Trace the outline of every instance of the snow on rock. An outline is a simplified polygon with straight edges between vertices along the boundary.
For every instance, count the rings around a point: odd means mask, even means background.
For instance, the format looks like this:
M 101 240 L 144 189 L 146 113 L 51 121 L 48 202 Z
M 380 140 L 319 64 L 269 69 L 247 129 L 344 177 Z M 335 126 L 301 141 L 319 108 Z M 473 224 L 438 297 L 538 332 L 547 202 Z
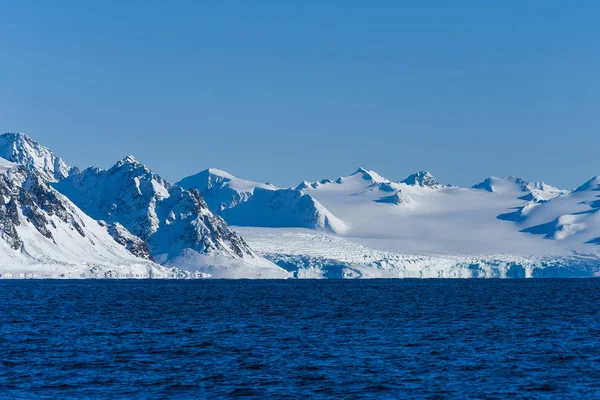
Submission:
M 385 203 L 397 205 L 401 205 L 408 206 L 413 204 L 413 199 L 400 190 L 397 190 L 393 195 L 387 196 L 382 197 L 374 201 L 381 203 Z
M 353 174 L 339 178 L 335 183 L 307 184 L 302 189 L 347 225 L 344 236 L 379 250 L 402 254 L 435 255 L 467 255 L 481 257 L 492 254 L 512 254 L 526 257 L 563 256 L 576 251 L 582 253 L 596 252 L 589 244 L 592 239 L 600 237 L 600 232 L 593 238 L 558 246 L 521 231 L 529 226 L 521 224 L 527 216 L 536 214 L 538 208 L 545 204 L 543 199 L 555 199 L 546 202 L 555 202 L 566 196 L 565 192 L 545 184 L 529 183 L 517 179 L 491 178 L 472 189 L 441 185 L 427 172 L 416 173 L 402 182 L 393 182 L 372 171 L 362 168 Z M 568 223 L 563 219 L 565 227 L 563 236 L 575 231 L 575 238 L 581 234 L 580 222 Z
M 431 173 L 425 171 L 421 171 L 410 175 L 404 180 L 400 182 L 409 185 L 414 186 L 418 186 L 426 188 L 437 189 L 445 186 L 438 183 Z
M 237 178 L 226 172 L 218 169 L 210 168 L 192 176 L 183 179 L 175 184 L 186 189 L 196 189 L 202 194 L 207 204 L 212 211 L 217 214 L 226 209 L 233 208 L 249 199 L 253 194 L 255 189 L 258 188 L 265 190 L 276 190 L 277 188 L 272 185 L 249 181 Z
M 0 274 L 0 278 L 129 278 L 174 277 L 179 271 L 162 267 L 146 259 L 136 257 L 124 246 L 113 239 L 106 229 L 81 211 L 73 203 L 50 186 L 45 177 L 36 171 L 31 171 L 20 165 L 4 171 L 0 175 Z
M 594 177 L 570 193 L 561 195 L 534 208 L 528 210 L 524 207 L 518 210 L 522 216 L 519 220 L 519 226 L 523 232 L 535 235 L 541 235 L 545 238 L 568 243 L 569 246 L 574 247 L 583 242 L 590 244 L 599 244 L 600 230 L 600 177 Z
M 120 244 L 124 246 L 133 254 L 138 257 L 154 261 L 145 242 L 138 237 L 132 234 L 122 225 L 116 222 L 107 226 L 109 234 Z M 104 221 L 99 221 L 100 225 L 106 226 Z
M 37 171 L 41 176 L 50 181 L 59 181 L 68 176 L 73 169 L 46 147 L 41 145 L 22 133 L 5 133 L 0 136 L 0 157 L 12 162 L 26 166 L 28 169 Z
M 18 164 L 11 162 L 3 158 L 0 158 L 0 173 L 5 173 L 9 170 L 16 167 Z
M 480 189 L 494 193 L 514 193 L 519 199 L 538 202 L 542 201 L 546 201 L 569 192 L 541 182 L 527 182 L 520 178 L 514 177 L 488 177 L 482 182 L 473 186 L 474 189 Z
M 469 189 L 441 185 L 429 173 L 421 171 L 400 182 L 391 181 L 373 171 L 362 168 L 343 178 L 302 183 L 297 188 L 281 189 L 269 184 L 243 180 L 221 170 L 210 169 L 171 185 L 130 155 L 106 170 L 91 167 L 83 171 L 72 169 L 47 149 L 22 134 L 5 134 L 0 137 L 0 165 L 0 277 L 74 277 L 283 278 L 483 277 L 600 276 L 600 178 L 596 176 L 570 193 L 541 182 L 527 182 L 515 177 L 489 178 Z M 251 246 L 227 225 L 225 220 L 235 225 Z
M 196 189 L 200 191 L 212 211 L 221 216 L 231 225 L 248 226 L 281 227 L 303 227 L 339 233 L 343 233 L 347 228 L 345 224 L 313 198 L 298 188 L 294 189 L 280 189 L 270 184 L 265 184 L 239 179 L 228 173 L 217 169 L 209 169 L 179 181 L 178 185 L 186 189 Z M 319 184 L 331 183 L 331 181 L 323 180 Z
M 358 176 L 365 180 L 370 182 L 373 183 L 386 183 L 390 181 L 388 180 L 377 173 L 373 171 L 364 169 L 363 167 L 359 167 L 351 176 Z
M 112 224 L 118 223 L 134 235 L 145 241 L 152 256 L 159 263 L 208 274 L 214 277 L 227 277 L 227 272 L 224 267 L 227 261 L 232 263 L 231 272 L 244 266 L 245 272 L 235 272 L 232 277 L 244 275 L 244 277 L 286 277 L 287 273 L 254 253 L 239 235 L 232 231 L 222 219 L 212 213 L 197 190 L 187 190 L 169 183 L 129 155 L 108 170 L 92 168 L 73 174 L 55 185 L 58 190 L 71 199 L 93 218 Z M 214 269 L 223 269 L 219 274 Z
M 299 190 L 291 189 L 268 190 L 257 188 L 249 199 L 239 204 L 235 207 L 223 210 L 221 214 L 225 220 L 232 225 L 247 226 L 286 227 L 302 227 L 328 231 L 342 234 L 346 229 L 345 224 L 328 211 L 313 198 Z
M 586 192 L 596 192 L 600 191 L 600 176 L 595 176 L 574 190 L 575 193 Z

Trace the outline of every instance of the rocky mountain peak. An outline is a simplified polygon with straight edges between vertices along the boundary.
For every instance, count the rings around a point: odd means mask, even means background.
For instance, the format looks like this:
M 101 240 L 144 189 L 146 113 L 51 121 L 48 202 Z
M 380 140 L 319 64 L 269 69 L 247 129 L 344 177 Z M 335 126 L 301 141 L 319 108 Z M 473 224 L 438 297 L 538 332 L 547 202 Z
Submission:
M 59 157 L 56 156 L 51 150 L 35 141 L 23 133 L 5 133 L 0 136 L 0 157 L 12 162 L 20 164 L 25 166 L 29 169 L 37 172 L 44 178 L 52 182 L 57 182 L 67 177 L 73 169 Z
M 430 188 L 434 189 L 439 188 L 443 186 L 435 179 L 431 173 L 422 170 L 416 173 L 410 175 L 404 180 L 400 182 L 412 186 L 418 186 Z

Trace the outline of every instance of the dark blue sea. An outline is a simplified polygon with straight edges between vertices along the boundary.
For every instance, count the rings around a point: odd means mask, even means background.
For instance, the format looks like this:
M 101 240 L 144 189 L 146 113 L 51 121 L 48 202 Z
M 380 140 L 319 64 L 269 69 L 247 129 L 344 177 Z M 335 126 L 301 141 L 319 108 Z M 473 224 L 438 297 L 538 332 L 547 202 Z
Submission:
M 290 398 L 402 398 L 600 398 L 600 279 L 540 280 L 512 280 L 216 281 L 0 281 L 0 399 L 37 398 L 76 399 L 91 398 Z

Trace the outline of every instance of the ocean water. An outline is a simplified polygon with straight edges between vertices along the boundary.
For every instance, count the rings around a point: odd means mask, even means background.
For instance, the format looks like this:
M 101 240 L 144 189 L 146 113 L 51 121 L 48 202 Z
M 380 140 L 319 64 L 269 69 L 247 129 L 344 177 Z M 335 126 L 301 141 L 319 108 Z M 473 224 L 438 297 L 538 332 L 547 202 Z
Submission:
M 433 398 L 600 398 L 600 279 L 526 280 L 217 281 L 0 281 L 0 398 L 185 398 Z

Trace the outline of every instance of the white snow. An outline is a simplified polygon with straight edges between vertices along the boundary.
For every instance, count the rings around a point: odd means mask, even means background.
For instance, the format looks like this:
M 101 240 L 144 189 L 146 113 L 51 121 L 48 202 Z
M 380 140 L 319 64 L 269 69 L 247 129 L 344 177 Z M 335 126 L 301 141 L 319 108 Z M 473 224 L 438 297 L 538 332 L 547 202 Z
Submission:
M 505 254 L 491 254 L 483 256 L 460 255 L 413 255 L 377 250 L 357 242 L 356 238 L 347 238 L 305 229 L 284 229 L 237 227 L 235 229 L 244 237 L 253 248 L 266 257 L 287 269 L 297 278 L 474 278 L 541 277 L 594 277 L 600 275 L 600 262 L 592 255 L 575 255 L 534 257 Z
M 34 226 L 29 216 L 25 215 L 21 205 L 17 205 L 17 217 L 16 232 L 23 244 L 16 249 L 11 247 L 6 239 L 11 234 L 3 223 L 0 244 L 0 278 L 126 278 L 171 277 L 176 274 L 176 270 L 163 267 L 149 261 L 135 257 L 109 235 L 105 227 L 85 214 L 66 198 L 48 186 L 44 186 L 44 192 L 57 196 L 57 203 L 45 203 L 43 198 L 34 198 L 33 203 L 26 203 L 27 210 L 35 209 L 43 219 L 52 237 L 46 237 Z M 17 190 L 26 183 L 31 183 L 25 172 L 14 170 L 3 171 L 11 187 L 3 189 Z M 81 232 L 74 228 L 73 222 L 66 222 L 57 216 L 55 210 L 38 208 L 38 201 L 40 205 L 53 204 L 62 209 L 79 225 Z M 5 197 L 0 207 L 4 217 L 9 201 L 16 201 Z
M 299 189 L 281 189 L 269 184 L 264 184 L 237 178 L 226 172 L 212 168 L 182 180 L 176 184 L 186 189 L 196 189 L 201 192 L 207 204 L 213 213 L 221 215 L 229 224 L 244 226 L 290 227 L 304 227 L 340 233 L 345 232 L 347 228 L 343 222 L 313 198 Z
M 18 165 L 18 164 L 11 162 L 3 158 L 0 158 L 0 173 L 4 173 Z
M 169 183 L 129 155 L 108 170 L 90 168 L 74 174 L 55 184 L 56 188 L 75 202 L 93 218 L 120 223 L 132 233 L 145 241 L 156 262 L 183 270 L 203 273 L 215 278 L 258 278 L 287 277 L 287 272 L 253 252 L 240 237 L 231 232 L 223 220 L 213 215 L 198 195 Z
M 34 141 L 26 135 L 22 133 L 5 133 L 0 136 L 0 157 L 13 162 L 23 165 L 32 170 L 35 170 L 50 181 L 58 181 L 69 175 L 72 168 L 47 148 Z
M 440 185 L 437 189 L 403 183 L 391 182 L 377 174 L 369 172 L 372 177 L 377 175 L 377 179 L 365 179 L 364 174 L 355 173 L 341 178 L 336 182 L 309 186 L 304 190 L 345 223 L 348 228 L 344 235 L 374 248 L 403 254 L 446 255 L 469 255 L 510 254 L 527 256 L 571 253 L 571 248 L 556 248 L 556 244 L 550 243 L 520 232 L 520 228 L 513 223 L 498 219 L 499 215 L 512 212 L 517 207 L 525 206 L 529 202 L 520 198 L 527 194 L 519 187 L 508 185 L 501 190 L 491 191 L 445 186 Z
M 600 187 L 600 178 L 594 178 L 571 193 L 543 183 L 530 183 L 517 178 L 489 178 L 472 188 L 461 188 L 437 184 L 430 174 L 420 174 L 433 184 L 424 185 L 411 179 L 412 184 L 392 182 L 371 171 L 360 169 L 356 173 L 331 181 L 302 184 L 303 190 L 340 219 L 348 227 L 344 234 L 335 236 L 308 230 L 236 227 L 251 246 L 271 260 L 291 270 L 299 277 L 388 277 L 411 276 L 429 277 L 510 276 L 596 276 L 600 266 Z
M 490 177 L 468 189 L 439 184 L 430 172 L 420 171 L 398 183 L 364 167 L 339 179 L 304 182 L 295 188 L 282 188 L 238 178 L 222 170 L 209 169 L 172 185 L 129 155 L 107 171 L 92 168 L 78 173 L 50 151 L 21 133 L 0 135 L 0 173 L 10 179 L 0 179 L 0 277 L 67 277 L 288 278 L 473 277 L 597 276 L 600 268 L 600 177 L 596 177 L 570 192 L 539 182 L 528 182 L 516 177 Z M 116 242 L 100 219 L 119 224 L 123 238 L 143 239 L 160 265 L 134 256 L 122 245 Z M 18 211 L 18 224 L 14 223 L 15 187 L 25 190 Z M 49 206 L 54 195 L 69 214 L 67 220 Z M 42 191 L 19 163 L 45 179 Z M 250 247 L 217 216 L 236 226 Z M 49 180 L 64 196 L 47 186 Z M 206 205 L 194 189 L 202 192 Z M 41 232 L 49 228 L 51 237 Z

